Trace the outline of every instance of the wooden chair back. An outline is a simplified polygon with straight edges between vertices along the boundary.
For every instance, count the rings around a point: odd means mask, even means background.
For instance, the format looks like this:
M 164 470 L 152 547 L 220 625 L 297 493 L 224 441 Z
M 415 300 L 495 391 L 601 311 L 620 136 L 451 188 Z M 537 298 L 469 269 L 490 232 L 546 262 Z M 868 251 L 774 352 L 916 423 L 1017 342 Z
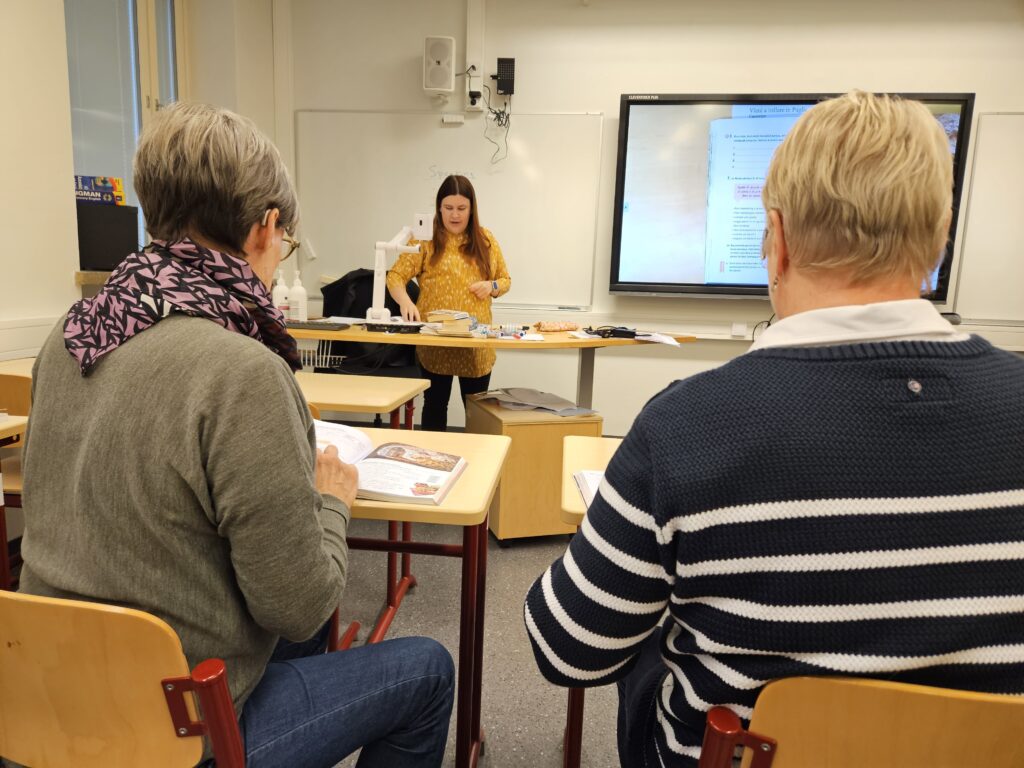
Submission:
M 31 408 L 31 387 L 32 381 L 31 377 L 16 374 L 0 373 L 0 409 L 6 409 L 9 415 L 28 416 Z
M 140 611 L 87 602 L 57 599 L 0 591 L 0 755 L 34 768 L 65 766 L 91 768 L 195 766 L 204 748 L 201 736 L 178 737 L 170 712 L 174 695 L 180 712 L 195 722 L 196 707 L 191 694 L 180 693 L 205 665 L 224 665 L 218 659 L 202 662 L 191 675 L 175 630 L 158 618 Z M 219 766 L 243 766 L 244 757 L 232 706 L 230 714 L 239 752 L 222 760 L 216 740 L 214 746 Z M 216 728 L 211 719 L 223 713 L 211 713 L 207 698 L 202 697 L 202 710 L 210 729 Z M 178 679 L 186 680 L 175 692 L 165 691 L 166 685 L 176 685 Z M 224 676 L 220 677 L 229 708 L 231 704 Z M 186 732 L 195 733 L 196 727 L 187 727 Z
M 999 768 L 1024 765 L 1024 741 L 1018 737 L 1024 725 L 1024 697 L 978 693 L 866 679 L 817 677 L 794 677 L 770 682 L 758 697 L 747 733 L 752 738 L 744 752 L 743 767 L 793 768 L 807 766 L 827 766 L 831 768 L 938 768 L 944 766 L 981 766 Z M 769 741 L 777 742 L 770 750 L 763 745 Z

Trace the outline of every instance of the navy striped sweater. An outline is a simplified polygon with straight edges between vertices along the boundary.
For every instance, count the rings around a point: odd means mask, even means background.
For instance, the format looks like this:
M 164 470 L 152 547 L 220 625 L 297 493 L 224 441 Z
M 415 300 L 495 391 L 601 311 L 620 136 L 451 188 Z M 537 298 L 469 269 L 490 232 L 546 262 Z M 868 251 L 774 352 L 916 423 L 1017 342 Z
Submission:
M 692 765 L 699 752 L 706 710 L 721 703 L 747 718 L 762 685 L 773 679 L 798 675 L 850 675 L 990 692 L 1024 694 L 1024 361 L 975 336 L 960 342 L 897 341 L 808 348 L 768 348 L 742 356 L 717 369 L 674 383 L 647 404 L 609 466 L 597 497 L 567 551 L 530 589 L 524 618 L 540 671 L 559 686 L 595 686 L 625 676 L 643 640 L 663 621 L 661 653 L 670 673 L 659 698 L 657 745 L 664 766 Z

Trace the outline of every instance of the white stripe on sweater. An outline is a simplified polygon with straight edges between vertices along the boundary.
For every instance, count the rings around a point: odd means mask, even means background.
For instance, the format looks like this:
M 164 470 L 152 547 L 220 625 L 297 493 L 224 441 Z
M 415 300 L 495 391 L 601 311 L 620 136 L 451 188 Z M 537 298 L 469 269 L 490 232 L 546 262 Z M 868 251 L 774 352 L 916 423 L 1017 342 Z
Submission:
M 587 579 L 572 556 L 571 549 L 567 549 L 563 557 L 562 562 L 566 572 L 575 586 L 588 598 L 601 606 L 627 614 L 638 615 L 663 611 L 666 605 L 666 601 L 640 602 L 629 600 L 612 594 L 595 585 Z
M 584 517 L 580 531 L 589 543 L 607 559 L 620 568 L 632 574 L 649 578 L 663 580 L 671 584 L 675 581 L 674 576 L 666 571 L 659 562 L 648 562 L 627 554 L 615 547 L 599 535 L 590 523 L 588 517 Z
M 662 533 L 661 527 L 657 525 L 654 516 L 629 503 L 618 493 L 605 477 L 599 485 L 598 492 L 607 504 L 628 522 L 642 529 L 651 531 L 660 537 Z M 659 543 L 664 543 L 664 539 L 659 537 Z
M 1024 644 L 983 646 L 964 649 L 948 653 L 925 656 L 897 656 L 863 655 L 847 653 L 807 652 L 790 652 L 782 650 L 758 650 L 736 647 L 717 642 L 683 622 L 679 621 L 678 626 L 692 634 L 699 649 L 709 653 L 724 653 L 754 656 L 779 656 L 824 669 L 836 673 L 885 674 L 944 665 L 995 664 L 1024 664 Z M 675 648 L 676 632 L 668 640 L 668 650 L 678 655 L 690 655 Z
M 632 656 L 612 666 L 602 670 L 584 670 L 569 664 L 560 658 L 547 643 L 543 637 L 533 618 L 527 604 L 524 608 L 524 616 L 528 631 L 531 637 L 541 650 L 548 661 L 559 673 L 579 681 L 593 681 L 609 675 L 626 664 Z
M 766 572 L 827 572 L 897 567 L 907 567 L 954 563 L 1006 560 L 1024 560 L 1024 542 L 1012 541 L 984 544 L 842 553 L 821 553 L 801 555 L 782 555 L 705 561 L 689 564 L 677 563 L 677 577 L 682 578 L 715 575 Z
M 680 599 L 673 595 L 671 601 L 678 605 L 704 605 L 734 615 L 755 620 L 781 622 L 841 622 L 869 620 L 992 615 L 997 614 L 1024 613 L 1024 595 L 997 596 L 920 600 L 862 604 L 807 605 L 775 605 L 722 597 L 708 597 Z
M 674 753 L 690 757 L 694 759 L 699 759 L 700 755 L 700 747 L 696 746 L 685 746 L 679 743 L 675 736 L 674 730 L 671 722 L 666 718 L 663 709 L 659 707 L 657 713 L 657 719 L 669 748 Z
M 631 637 L 616 638 L 598 634 L 587 629 L 572 619 L 562 606 L 555 594 L 551 580 L 551 568 L 549 567 L 542 576 L 541 584 L 545 602 L 549 610 L 564 630 L 576 640 L 581 643 L 600 650 L 620 650 L 630 648 L 638 645 L 656 629 L 658 625 L 652 625 L 648 630 Z
M 664 526 L 664 540 L 668 540 L 674 532 L 692 533 L 721 525 L 732 525 L 765 521 L 861 515 L 895 515 L 937 513 L 1024 506 L 1024 488 L 1005 491 L 926 497 L 812 499 L 751 504 L 718 508 L 695 514 L 676 516 Z

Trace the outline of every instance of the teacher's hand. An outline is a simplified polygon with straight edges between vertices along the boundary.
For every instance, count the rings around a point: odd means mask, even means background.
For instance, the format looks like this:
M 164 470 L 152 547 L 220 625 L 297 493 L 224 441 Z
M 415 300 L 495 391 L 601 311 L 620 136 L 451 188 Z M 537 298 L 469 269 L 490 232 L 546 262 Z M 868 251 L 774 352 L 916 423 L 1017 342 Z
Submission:
M 483 299 L 491 295 L 492 291 L 492 283 L 489 281 L 478 281 L 469 285 L 469 291 L 479 299 Z
M 402 319 L 409 322 L 422 320 L 421 319 L 419 311 L 415 303 L 411 301 L 401 303 L 400 308 Z

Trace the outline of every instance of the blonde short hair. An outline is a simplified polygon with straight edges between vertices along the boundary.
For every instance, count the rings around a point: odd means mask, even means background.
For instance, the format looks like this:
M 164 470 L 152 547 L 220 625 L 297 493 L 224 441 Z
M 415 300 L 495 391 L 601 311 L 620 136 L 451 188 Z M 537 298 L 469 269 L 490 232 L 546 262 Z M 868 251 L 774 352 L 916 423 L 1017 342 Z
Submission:
M 783 217 L 786 239 L 794 264 L 802 268 L 847 270 L 853 282 L 869 282 L 880 278 L 907 275 L 923 280 L 936 266 L 947 239 L 952 197 L 952 160 L 947 137 L 935 118 L 921 102 L 854 91 L 814 106 L 802 115 L 773 155 L 762 193 L 764 208 L 778 210 Z
M 134 159 L 134 186 L 142 207 L 147 230 L 153 239 L 178 240 L 194 232 L 241 254 L 252 224 L 262 221 L 267 209 L 276 208 L 280 211 L 278 224 L 293 234 L 298 221 L 298 204 L 292 181 L 276 147 L 250 120 L 227 110 L 204 104 L 179 102 L 160 111 L 142 135 Z

